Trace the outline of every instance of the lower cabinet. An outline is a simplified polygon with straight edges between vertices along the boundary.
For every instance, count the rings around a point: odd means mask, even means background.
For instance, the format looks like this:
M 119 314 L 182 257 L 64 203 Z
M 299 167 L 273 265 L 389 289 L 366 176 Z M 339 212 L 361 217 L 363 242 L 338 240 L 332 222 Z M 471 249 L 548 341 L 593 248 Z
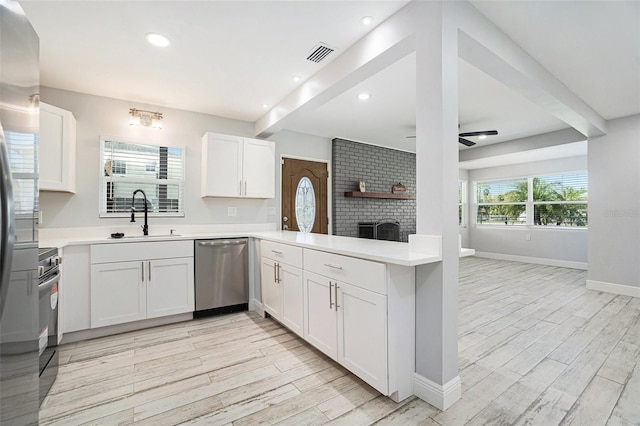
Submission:
M 262 286 L 262 290 L 263 306 L 264 310 L 291 330 L 301 336 L 303 335 L 303 294 L 302 271 L 300 268 L 286 264 L 280 262 L 263 256 L 261 260 Z
M 304 271 L 304 338 L 317 348 L 346 367 L 379 391 L 386 394 L 388 389 L 387 372 L 387 297 L 383 295 L 311 272 Z
M 194 265 L 192 240 L 166 243 L 138 243 L 112 244 L 105 247 L 92 245 L 91 284 L 91 328 L 101 327 L 134 321 L 190 312 L 194 311 Z M 142 252 L 159 258 L 124 261 L 121 260 L 140 257 Z M 171 254 L 180 255 L 185 257 L 171 257 Z

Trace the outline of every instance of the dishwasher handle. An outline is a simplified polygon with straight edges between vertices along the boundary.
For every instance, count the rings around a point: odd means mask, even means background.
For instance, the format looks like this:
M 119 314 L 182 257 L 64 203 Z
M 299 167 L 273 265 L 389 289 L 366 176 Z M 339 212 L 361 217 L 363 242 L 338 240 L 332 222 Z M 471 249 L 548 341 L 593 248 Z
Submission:
M 200 246 L 220 246 L 239 245 L 243 245 L 247 244 L 247 240 L 221 240 L 219 241 L 199 241 L 196 243 Z

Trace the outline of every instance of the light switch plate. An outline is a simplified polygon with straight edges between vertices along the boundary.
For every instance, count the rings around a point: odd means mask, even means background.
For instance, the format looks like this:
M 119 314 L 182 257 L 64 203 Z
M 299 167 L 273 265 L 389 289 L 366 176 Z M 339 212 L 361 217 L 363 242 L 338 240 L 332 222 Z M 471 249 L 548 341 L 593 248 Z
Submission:
M 227 210 L 227 215 L 230 216 L 237 216 L 237 207 L 228 207 Z

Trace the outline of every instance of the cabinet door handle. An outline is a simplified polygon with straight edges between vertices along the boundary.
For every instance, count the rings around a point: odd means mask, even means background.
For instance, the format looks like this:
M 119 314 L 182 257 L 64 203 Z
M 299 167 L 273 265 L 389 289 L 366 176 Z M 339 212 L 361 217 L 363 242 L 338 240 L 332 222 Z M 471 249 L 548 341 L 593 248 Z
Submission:
M 280 276 L 281 268 L 281 264 L 278 263 L 277 266 L 277 272 L 278 270 L 277 275 L 278 283 L 281 283 L 281 274 Z
M 340 270 L 344 269 L 340 266 L 338 266 L 330 264 L 324 264 L 324 266 L 335 269 Z
M 332 292 L 332 285 L 333 285 L 331 281 L 329 281 L 329 308 L 330 310 L 333 309 Z
M 276 264 L 275 261 L 273 265 L 274 277 L 274 283 L 275 283 L 279 282 L 277 280 L 277 273 Z
M 239 184 L 239 194 L 241 197 L 242 193 L 242 182 L 240 179 Z
M 247 193 L 247 182 L 245 179 L 244 184 L 244 194 L 246 197 Z
M 334 288 L 335 304 L 335 309 L 336 313 L 338 311 L 338 307 L 340 307 L 338 304 L 338 285 L 336 281 Z
M 144 284 L 144 262 L 141 262 L 141 269 L 142 281 Z
M 149 260 L 148 263 L 148 281 L 151 282 L 151 264 Z

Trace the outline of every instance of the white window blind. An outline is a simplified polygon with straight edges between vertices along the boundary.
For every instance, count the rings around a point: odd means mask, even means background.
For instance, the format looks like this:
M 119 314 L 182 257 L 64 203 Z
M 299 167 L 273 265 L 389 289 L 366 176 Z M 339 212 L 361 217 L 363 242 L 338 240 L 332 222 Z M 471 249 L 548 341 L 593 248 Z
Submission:
M 493 181 L 476 182 L 476 201 L 477 224 L 489 224 L 576 227 L 586 227 L 588 223 L 587 211 L 588 203 L 588 176 L 586 171 L 553 175 L 543 175 L 527 178 Z
M 476 183 L 476 200 L 477 224 L 485 224 L 522 225 L 526 224 L 526 204 L 528 197 L 528 179 L 519 179 L 479 182 Z
M 142 189 L 146 194 L 148 202 L 147 208 L 150 213 L 156 216 L 184 216 L 183 200 L 184 184 L 184 152 L 183 148 L 165 147 L 110 140 L 102 140 L 102 170 L 100 212 L 100 216 L 124 216 L 130 212 L 133 192 L 138 189 Z M 137 211 L 145 210 L 143 196 L 137 195 L 135 205 Z
M 5 131 L 5 137 L 9 154 L 9 159 L 12 177 L 15 212 L 18 217 L 21 215 L 32 215 L 38 211 L 38 160 L 37 156 L 38 152 L 38 135 L 31 133 L 24 133 Z

